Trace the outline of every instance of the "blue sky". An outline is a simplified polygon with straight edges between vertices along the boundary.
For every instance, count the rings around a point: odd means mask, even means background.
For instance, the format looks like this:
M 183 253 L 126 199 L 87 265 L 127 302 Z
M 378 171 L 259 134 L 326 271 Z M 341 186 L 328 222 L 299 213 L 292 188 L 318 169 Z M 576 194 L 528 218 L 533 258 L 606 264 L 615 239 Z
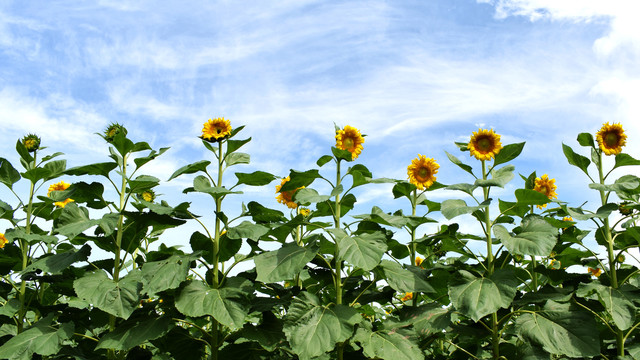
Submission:
M 505 143 L 527 141 L 515 171 L 526 175 L 534 171 L 557 179 L 559 198 L 577 207 L 586 199 L 596 201 L 579 169 L 569 167 L 562 153 L 562 142 L 578 148 L 575 138 L 579 132 L 596 132 L 603 122 L 621 122 L 629 135 L 627 152 L 639 158 L 640 95 L 640 5 L 637 1 L 551 0 L 310 1 L 130 1 L 3 1 L 0 5 L 0 153 L 18 166 L 14 148 L 15 140 L 30 132 L 38 133 L 51 151 L 64 151 L 70 167 L 105 160 L 108 153 L 97 134 L 112 122 L 124 123 L 134 141 L 148 141 L 154 148 L 171 147 L 170 151 L 146 167 L 147 173 L 165 180 L 180 166 L 209 157 L 197 138 L 206 119 L 219 116 L 230 119 L 233 126 L 246 125 L 243 135 L 254 139 L 244 150 L 252 155 L 252 163 L 239 171 L 265 170 L 284 177 L 291 169 L 304 170 L 315 167 L 315 160 L 334 146 L 333 124 L 355 126 L 368 135 L 359 162 L 369 167 L 376 177 L 406 178 L 406 167 L 419 152 L 440 162 L 439 182 L 454 183 L 473 180 L 446 159 L 445 150 L 474 165 L 474 161 L 458 151 L 453 141 L 466 141 L 478 127 L 495 129 Z M 179 193 L 191 180 L 186 176 L 162 185 L 159 190 L 170 203 L 192 201 L 197 212 L 211 205 L 209 199 Z M 403 206 L 384 185 L 372 186 L 359 195 L 365 213 L 374 204 L 391 211 Z M 276 208 L 272 186 L 248 190 L 237 202 L 257 200 Z M 516 178 L 501 194 L 508 196 L 523 183 Z M 453 194 L 440 191 L 433 200 L 443 200 Z M 6 192 L 0 192 L 4 201 L 11 201 Z

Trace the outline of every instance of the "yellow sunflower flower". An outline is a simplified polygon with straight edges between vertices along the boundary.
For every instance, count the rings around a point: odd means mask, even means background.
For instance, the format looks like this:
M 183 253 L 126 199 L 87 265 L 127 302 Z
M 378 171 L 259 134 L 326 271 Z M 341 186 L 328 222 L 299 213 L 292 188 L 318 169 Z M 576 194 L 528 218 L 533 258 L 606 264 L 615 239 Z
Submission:
M 419 267 L 420 267 L 423 261 L 424 260 L 420 257 L 416 257 L 415 260 L 415 265 Z
M 407 167 L 407 171 L 410 183 L 416 186 L 420 191 L 430 187 L 434 183 L 436 179 L 435 175 L 440 167 L 433 158 L 426 158 L 424 155 L 418 154 L 418 158 L 412 160 L 412 163 Z
M 411 292 L 407 292 L 409 293 L 405 293 L 405 294 L 401 299 L 401 301 L 405 302 L 406 301 L 413 299 L 413 293 Z
M 600 268 L 594 268 L 588 267 L 588 271 L 591 275 L 595 277 L 599 277 L 601 275 L 602 271 Z
M 627 135 L 625 134 L 621 124 L 617 124 L 615 123 L 610 125 L 607 121 L 596 135 L 596 139 L 598 143 L 601 150 L 607 155 L 616 155 L 621 153 L 623 145 L 625 147 Z
M 50 196 L 51 192 L 54 191 L 62 191 L 68 189 L 71 185 L 62 181 L 58 182 L 60 183 L 56 183 L 49 186 L 47 196 Z M 63 201 L 54 202 L 54 205 L 63 208 L 69 203 L 75 201 L 69 198 L 68 198 Z
M 200 137 L 204 140 L 210 142 L 214 142 L 219 141 L 231 134 L 232 128 L 229 120 L 225 120 L 222 116 L 222 118 L 218 118 L 210 119 L 206 122 L 205 122 L 202 130 L 202 134 Z
M 4 247 L 8 242 L 7 238 L 5 237 L 4 233 L 0 233 L 0 248 L 4 248 Z
M 337 131 L 335 136 L 336 140 L 336 148 L 349 151 L 352 155 L 352 160 L 354 160 L 359 156 L 363 149 L 364 138 L 361 134 L 359 130 L 348 125 L 342 129 Z
M 290 177 L 287 177 L 282 180 L 280 185 L 276 185 L 276 192 L 277 194 L 276 198 L 279 203 L 284 204 L 289 208 L 294 209 L 298 207 L 298 204 L 293 201 L 292 198 L 295 192 L 300 189 L 305 187 L 299 187 L 294 190 L 284 191 L 279 191 L 286 182 L 290 181 Z
M 555 179 L 549 179 L 547 174 L 545 174 L 541 177 L 536 177 L 535 182 L 534 190 L 546 195 L 549 199 L 553 199 L 557 198 L 557 193 L 554 191 L 558 188 L 555 184 Z M 539 209 L 546 207 L 547 203 L 543 205 L 537 205 Z
M 470 151 L 470 156 L 474 156 L 477 160 L 489 160 L 495 157 L 495 155 L 499 153 L 502 148 L 502 145 L 500 141 L 500 135 L 497 134 L 492 130 L 479 129 L 476 133 L 474 131 L 468 144 L 468 148 Z
M 303 217 L 306 217 L 310 215 L 311 211 L 310 209 L 306 208 L 301 208 L 299 211 L 299 213 L 303 215 Z

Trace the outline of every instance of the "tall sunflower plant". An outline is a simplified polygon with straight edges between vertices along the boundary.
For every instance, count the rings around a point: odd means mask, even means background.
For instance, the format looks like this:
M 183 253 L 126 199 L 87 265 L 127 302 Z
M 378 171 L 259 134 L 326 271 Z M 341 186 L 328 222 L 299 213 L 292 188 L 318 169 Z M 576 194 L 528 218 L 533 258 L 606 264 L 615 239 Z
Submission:
M 596 225 L 595 240 L 604 250 L 604 255 L 590 251 L 591 257 L 585 257 L 584 263 L 593 281 L 582 281 L 577 285 L 575 302 L 591 313 L 601 328 L 599 345 L 605 356 L 636 356 L 640 350 L 638 329 L 640 325 L 640 319 L 637 315 L 636 307 L 640 302 L 640 277 L 634 250 L 638 249 L 640 243 L 639 230 L 636 221 L 640 203 L 640 178 L 634 175 L 626 174 L 612 181 L 610 179 L 615 170 L 623 167 L 640 165 L 640 161 L 623 152 L 627 137 L 621 124 L 606 122 L 594 136 L 590 133 L 580 133 L 577 138 L 579 145 L 589 149 L 590 157 L 583 156 L 574 151 L 569 145 L 563 144 L 563 151 L 569 163 L 579 168 L 590 181 L 588 187 L 598 192 L 600 203 L 596 210 L 565 206 L 564 209 L 574 220 L 589 221 Z M 633 261 L 626 261 L 627 257 Z

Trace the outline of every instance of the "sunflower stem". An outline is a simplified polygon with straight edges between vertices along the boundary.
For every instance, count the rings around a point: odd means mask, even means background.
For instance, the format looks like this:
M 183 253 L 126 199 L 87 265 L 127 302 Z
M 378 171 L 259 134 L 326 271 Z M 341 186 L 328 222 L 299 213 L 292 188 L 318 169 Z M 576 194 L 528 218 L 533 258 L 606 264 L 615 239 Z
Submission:
M 222 230 L 221 225 L 222 197 L 218 197 L 215 202 L 216 209 L 215 212 L 215 227 L 213 243 L 213 272 L 212 276 L 213 286 L 216 290 L 220 286 L 218 274 L 219 270 L 219 249 L 221 232 Z M 210 359 L 214 360 L 218 360 L 219 336 L 219 323 L 213 316 L 211 319 L 211 350 Z M 223 168 L 224 160 L 222 149 L 222 140 L 218 145 L 218 173 L 216 186 L 222 187 Z
M 410 259 L 411 265 L 417 265 L 416 262 L 417 245 L 415 241 L 416 228 L 411 229 L 411 234 Z M 412 208 L 412 217 L 416 217 L 417 197 L 417 189 L 414 189 L 412 196 L 413 198 L 411 202 Z M 418 293 L 414 291 L 412 299 L 412 304 L 415 308 L 417 305 L 417 297 Z
M 339 243 L 336 240 L 334 256 L 335 266 L 335 271 L 334 278 L 336 293 L 336 305 L 342 305 L 342 282 L 341 275 L 342 261 L 340 257 Z M 335 213 L 334 224 L 336 229 L 340 228 L 341 216 L 340 194 L 339 193 L 335 195 Z M 337 158 L 336 177 L 336 182 L 335 189 L 341 184 L 341 160 Z M 337 346 L 337 360 L 343 360 L 344 343 L 339 343 Z
M 489 206 L 487 206 L 485 210 L 485 225 L 487 248 L 487 272 L 488 276 L 492 275 L 494 271 L 494 258 L 492 248 L 491 224 L 492 224 L 490 216 Z M 496 360 L 500 358 L 500 353 L 499 349 L 500 341 L 500 332 L 498 328 L 498 323 L 497 312 L 495 312 L 491 315 L 492 325 L 491 323 L 492 341 L 492 346 L 493 358 Z M 482 159 L 482 172 L 483 180 L 487 180 L 486 162 Z M 485 201 L 489 200 L 489 187 L 483 187 L 484 202 Z
M 20 303 L 20 308 L 18 314 L 17 333 L 20 334 L 24 328 L 24 319 L 26 315 L 26 281 L 22 279 L 18 296 Z M 31 220 L 33 209 L 33 198 L 35 190 L 35 184 L 32 180 L 30 183 L 30 190 L 27 208 L 25 230 L 26 234 L 30 234 L 31 230 Z M 19 239 L 20 247 L 22 254 L 22 270 L 25 270 L 28 264 L 29 258 L 29 243 L 24 239 Z M 34 155 L 33 166 L 36 166 L 37 151 L 34 151 Z

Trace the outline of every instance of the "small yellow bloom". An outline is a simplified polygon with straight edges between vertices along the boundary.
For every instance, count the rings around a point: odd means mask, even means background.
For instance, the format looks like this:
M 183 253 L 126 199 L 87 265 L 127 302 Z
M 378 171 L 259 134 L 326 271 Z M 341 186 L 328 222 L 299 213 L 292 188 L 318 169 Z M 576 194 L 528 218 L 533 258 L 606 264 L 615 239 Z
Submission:
M 468 144 L 468 148 L 470 151 L 470 155 L 479 160 L 489 160 L 495 157 L 495 155 L 499 153 L 502 148 L 502 145 L 500 141 L 500 135 L 497 134 L 492 130 L 479 129 L 476 133 L 474 131 Z
M 150 189 L 148 190 L 144 190 L 146 191 L 142 192 L 140 196 L 141 196 L 143 200 L 149 202 L 153 202 L 155 199 L 156 195 L 154 191 Z
M 5 237 L 4 233 L 0 233 L 0 248 L 4 248 L 4 247 L 8 242 L 7 238 Z
M 555 184 L 555 179 L 549 179 L 547 174 L 545 174 L 541 177 L 536 177 L 535 182 L 534 190 L 541 193 L 545 195 L 550 199 L 554 199 L 557 198 L 557 193 L 554 191 L 558 188 Z M 539 209 L 546 207 L 547 203 L 543 205 L 537 205 Z
M 336 148 L 349 151 L 352 155 L 352 160 L 355 160 L 360 154 L 363 149 L 364 138 L 358 129 L 347 125 L 342 129 L 337 131 L 335 136 L 336 140 Z
M 200 137 L 204 140 L 210 142 L 214 142 L 219 141 L 231 134 L 232 128 L 229 120 L 225 120 L 222 116 L 222 118 L 218 118 L 210 119 L 206 122 L 205 122 L 202 130 L 202 134 Z
M 600 268 L 594 268 L 588 267 L 588 271 L 591 275 L 595 277 L 599 277 L 601 275 L 602 271 Z
M 436 179 L 435 175 L 440 167 L 433 158 L 427 158 L 419 153 L 417 158 L 413 159 L 411 164 L 407 167 L 407 171 L 410 183 L 416 186 L 420 191 L 430 187 L 434 183 Z
M 416 257 L 415 260 L 415 265 L 417 266 L 421 266 L 421 265 L 423 261 L 424 260 L 420 257 Z
M 28 152 L 34 152 L 39 149 L 41 141 L 41 140 L 37 135 L 33 134 L 30 134 L 22 138 L 22 144 L 24 145 Z
M 401 299 L 401 301 L 405 302 L 406 301 L 413 299 L 413 293 L 411 292 L 407 292 L 409 293 L 405 293 L 405 294 Z
M 573 222 L 573 218 L 570 216 L 566 216 L 564 217 L 563 217 L 562 221 L 569 222 Z M 569 227 L 565 227 L 565 228 L 562 229 L 564 230 L 569 229 L 567 228 Z
M 307 208 L 300 208 L 299 213 L 305 217 L 309 216 L 311 212 L 311 210 Z
M 298 207 L 298 204 L 293 201 L 292 198 L 295 192 L 300 189 L 305 187 L 300 187 L 294 190 L 284 191 L 279 191 L 286 182 L 290 181 L 290 177 L 287 177 L 282 180 L 280 185 L 276 185 L 276 192 L 277 194 L 276 198 L 279 203 L 284 204 L 289 208 L 294 209 Z
M 627 135 L 625 134 L 621 124 L 617 124 L 615 123 L 610 125 L 607 121 L 596 135 L 596 139 L 598 143 L 601 150 L 607 155 L 616 155 L 621 153 L 623 145 L 625 147 Z
M 60 182 L 53 184 L 49 186 L 47 196 L 49 197 L 52 191 L 62 191 L 68 189 L 70 186 L 70 184 L 63 182 L 65 181 L 60 181 Z M 69 198 L 68 198 L 63 201 L 54 202 L 54 205 L 63 208 L 69 203 L 75 201 Z

